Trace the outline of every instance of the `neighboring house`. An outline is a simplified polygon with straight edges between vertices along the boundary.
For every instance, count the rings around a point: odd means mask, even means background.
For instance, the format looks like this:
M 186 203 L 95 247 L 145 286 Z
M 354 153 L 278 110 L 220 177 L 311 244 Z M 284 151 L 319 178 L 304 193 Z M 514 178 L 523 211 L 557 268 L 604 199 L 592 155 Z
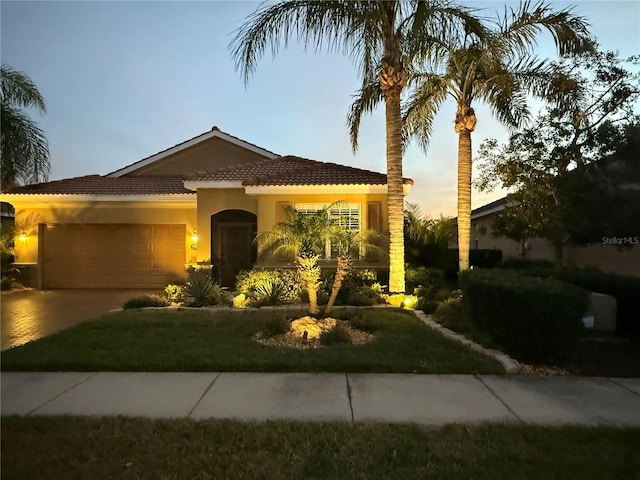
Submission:
M 281 156 L 214 128 L 210 131 L 104 176 L 93 175 L 13 188 L 0 196 L 15 207 L 16 233 L 16 263 L 37 288 L 161 288 L 171 281 L 184 276 L 185 268 L 194 264 L 213 264 L 217 280 L 225 286 L 233 286 L 237 272 L 252 267 L 256 259 L 256 247 L 253 241 L 257 233 L 270 230 L 281 219 L 285 205 L 308 210 L 318 209 L 337 201 L 342 201 L 340 213 L 349 217 L 352 229 L 370 228 L 383 232 L 388 231 L 386 174 L 291 156 Z M 387 265 L 386 260 L 362 257 L 359 264 L 382 268 Z M 405 178 L 405 194 L 409 192 L 413 181 Z M 272 265 L 282 264 L 275 259 L 266 263 Z
M 554 261 L 554 251 L 550 242 L 543 238 L 530 238 L 520 243 L 502 236 L 493 236 L 493 227 L 496 214 L 508 206 L 506 197 L 473 210 L 471 216 L 471 248 L 480 249 L 497 249 L 502 250 L 504 259 L 509 258 L 524 258 L 532 260 Z M 636 245 L 629 249 L 622 249 L 616 248 L 616 243 L 625 242 L 632 244 L 640 241 L 637 237 L 622 239 L 603 239 L 602 244 L 591 245 L 582 247 L 564 247 L 563 254 L 563 260 L 566 266 L 591 267 L 596 267 L 604 272 L 615 273 L 623 275 L 640 276 L 640 245 Z

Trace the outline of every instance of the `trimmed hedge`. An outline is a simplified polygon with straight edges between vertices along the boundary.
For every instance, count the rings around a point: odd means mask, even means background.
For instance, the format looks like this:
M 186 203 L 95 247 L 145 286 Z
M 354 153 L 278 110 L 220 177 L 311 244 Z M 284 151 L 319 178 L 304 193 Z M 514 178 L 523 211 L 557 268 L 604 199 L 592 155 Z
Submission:
M 588 306 L 588 291 L 554 279 L 528 277 L 506 270 L 486 270 L 476 269 L 460 273 L 460 283 L 463 293 L 463 298 L 471 315 L 471 320 L 476 327 L 487 332 L 493 340 L 518 359 L 527 362 L 556 362 L 564 360 L 569 356 L 579 340 L 583 328 L 581 320 Z
M 157 295 L 153 294 L 143 294 L 126 301 L 123 305 L 123 310 L 139 308 L 150 307 L 163 307 L 167 306 L 167 301 L 163 298 Z
M 606 273 L 594 268 L 558 268 L 546 266 L 534 266 L 527 268 L 519 269 L 518 272 L 523 275 L 532 277 L 551 278 L 569 283 L 593 292 L 610 295 L 616 298 L 617 304 L 617 331 L 640 334 L 640 295 L 640 278 Z

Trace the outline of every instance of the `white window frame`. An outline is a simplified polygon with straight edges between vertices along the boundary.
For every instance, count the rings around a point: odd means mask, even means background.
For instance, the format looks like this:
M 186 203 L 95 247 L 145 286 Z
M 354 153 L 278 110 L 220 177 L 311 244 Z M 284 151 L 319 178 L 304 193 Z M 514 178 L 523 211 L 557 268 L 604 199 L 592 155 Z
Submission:
M 330 215 L 349 219 L 353 218 L 354 213 L 357 221 L 357 228 L 350 228 L 350 230 L 360 233 L 362 229 L 362 204 L 358 203 L 341 203 L 330 209 Z M 293 206 L 297 211 L 302 212 L 307 211 L 307 213 L 316 212 L 325 208 L 331 204 L 327 203 L 298 203 Z M 332 251 L 330 239 L 327 239 L 325 247 L 324 259 L 332 259 Z M 359 255 L 363 255 L 361 251 Z

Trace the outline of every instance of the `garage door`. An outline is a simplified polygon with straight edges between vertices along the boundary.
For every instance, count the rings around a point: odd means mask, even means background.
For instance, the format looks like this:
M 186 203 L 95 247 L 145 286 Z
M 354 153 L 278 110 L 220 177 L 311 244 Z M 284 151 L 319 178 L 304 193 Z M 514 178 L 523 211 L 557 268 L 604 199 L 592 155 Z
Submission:
M 43 245 L 43 280 L 45 288 L 164 288 L 170 280 L 184 274 L 186 225 L 96 224 L 55 224 L 46 226 Z

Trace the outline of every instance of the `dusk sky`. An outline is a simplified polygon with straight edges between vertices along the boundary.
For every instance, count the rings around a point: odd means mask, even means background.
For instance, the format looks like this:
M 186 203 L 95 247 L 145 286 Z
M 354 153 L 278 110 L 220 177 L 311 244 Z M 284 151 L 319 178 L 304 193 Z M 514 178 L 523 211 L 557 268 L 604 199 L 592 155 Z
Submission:
M 256 2 L 57 2 L 0 2 L 2 62 L 28 74 L 47 100 L 48 114 L 31 113 L 49 138 L 53 180 L 90 174 L 106 174 L 207 131 L 216 124 L 223 131 L 281 155 L 293 155 L 377 171 L 386 172 L 384 107 L 362 121 L 358 153 L 352 154 L 346 122 L 348 108 L 359 85 L 356 69 L 349 58 L 335 53 L 308 54 L 294 41 L 274 59 L 268 51 L 246 87 L 232 60 L 228 46 L 234 31 L 260 4 Z M 453 130 L 454 106 L 448 103 L 436 119 L 432 143 L 426 154 L 413 144 L 404 155 L 404 176 L 414 178 L 415 186 L 407 201 L 419 204 L 423 212 L 435 218 L 442 214 L 456 216 L 457 137 Z M 619 51 L 623 57 L 640 53 L 640 0 L 551 2 L 558 10 L 575 4 L 575 13 L 586 17 L 603 48 Z M 474 150 L 485 138 L 507 139 L 507 132 L 485 108 L 477 108 L 478 126 L 473 136 Z M 487 16 L 504 7 L 505 2 L 465 2 L 477 8 L 485 8 Z M 500 197 L 504 193 L 474 194 L 473 208 Z M 552 55 L 550 37 L 541 37 L 539 56 Z M 517 8 L 517 1 L 505 4 Z

